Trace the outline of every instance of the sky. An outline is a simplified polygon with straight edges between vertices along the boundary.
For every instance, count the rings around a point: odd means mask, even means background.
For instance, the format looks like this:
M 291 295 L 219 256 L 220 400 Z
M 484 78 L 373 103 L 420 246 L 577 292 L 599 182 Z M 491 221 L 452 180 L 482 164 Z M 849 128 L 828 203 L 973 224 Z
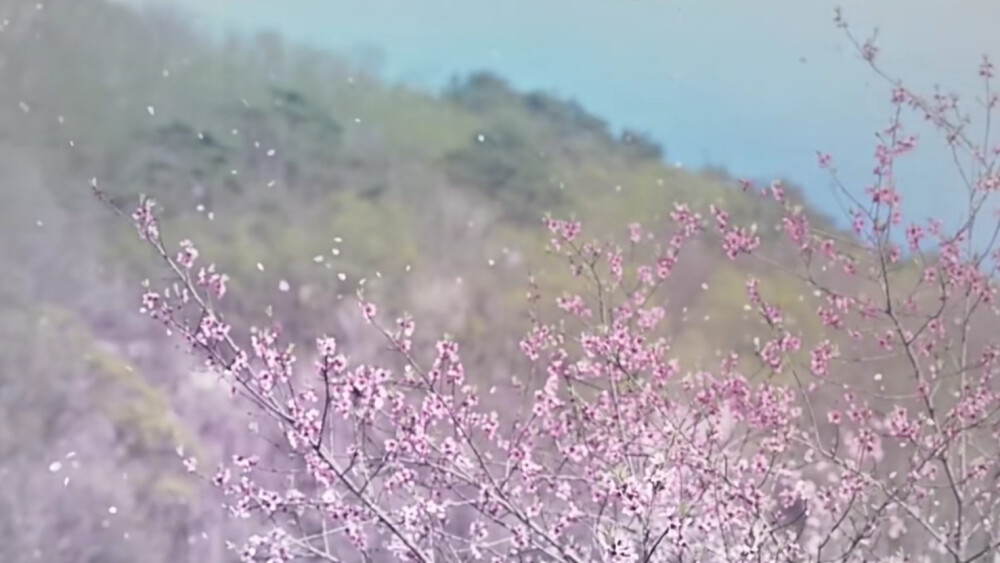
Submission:
M 884 68 L 910 85 L 925 90 L 938 83 L 971 99 L 983 92 L 976 72 L 983 53 L 1000 57 L 1000 35 L 993 29 L 1000 20 L 1000 2 L 980 0 L 766 0 L 412 0 L 118 0 L 133 4 L 167 4 L 180 8 L 197 28 L 216 34 L 276 31 L 292 42 L 343 53 L 378 52 L 383 77 L 427 89 L 439 89 L 453 75 L 483 69 L 495 71 L 519 88 L 548 90 L 576 100 L 614 125 L 647 132 L 665 147 L 668 161 L 690 167 L 723 165 L 735 175 L 764 179 L 783 176 L 805 186 L 811 200 L 830 209 L 830 176 L 816 167 L 816 150 L 832 153 L 848 185 L 860 191 L 870 179 L 875 131 L 889 123 L 889 86 L 862 63 L 831 19 L 838 4 L 857 34 L 866 36 L 877 26 Z M 961 191 L 949 156 L 934 135 L 926 135 L 925 146 L 901 171 L 902 189 L 912 218 L 960 212 Z

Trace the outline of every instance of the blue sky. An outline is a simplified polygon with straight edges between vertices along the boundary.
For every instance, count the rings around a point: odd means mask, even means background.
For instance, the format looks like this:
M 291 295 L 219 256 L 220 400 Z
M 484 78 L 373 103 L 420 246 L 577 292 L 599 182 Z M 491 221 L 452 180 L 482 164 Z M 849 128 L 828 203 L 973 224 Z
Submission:
M 669 159 L 690 166 L 721 163 L 739 176 L 770 177 L 781 174 L 805 185 L 813 201 L 829 207 L 829 178 L 815 167 L 815 149 L 833 152 L 848 182 L 862 189 L 872 165 L 873 132 L 889 120 L 888 86 L 866 68 L 831 21 L 836 2 L 817 0 L 481 0 L 123 0 L 129 3 L 166 3 L 182 8 L 197 26 L 216 33 L 275 30 L 294 42 L 349 53 L 373 46 L 384 54 L 383 76 L 423 87 L 437 88 L 456 73 L 486 68 L 506 76 L 516 87 L 549 90 L 576 99 L 614 125 L 647 131 L 665 146 Z M 981 92 L 975 74 L 982 53 L 1000 56 L 1000 35 L 992 29 L 1000 19 L 1000 3 L 983 0 L 845 0 L 839 3 L 859 34 L 878 26 L 885 67 L 914 86 L 928 87 L 937 82 L 971 97 Z M 961 194 L 951 162 L 939 143 L 928 143 L 902 172 L 908 211 L 915 217 L 958 211 Z

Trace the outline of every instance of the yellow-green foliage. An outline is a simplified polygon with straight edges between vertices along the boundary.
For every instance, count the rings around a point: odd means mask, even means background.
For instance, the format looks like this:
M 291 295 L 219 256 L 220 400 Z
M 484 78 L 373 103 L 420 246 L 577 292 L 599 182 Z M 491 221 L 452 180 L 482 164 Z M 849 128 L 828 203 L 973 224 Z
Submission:
M 371 267 L 396 268 L 414 263 L 420 259 L 418 239 L 419 235 L 415 228 L 415 210 L 409 209 L 396 199 L 384 198 L 378 201 L 363 198 L 355 193 L 346 191 L 332 194 L 324 204 L 325 213 L 321 214 L 321 232 L 326 237 L 327 243 L 332 245 L 334 237 L 342 237 L 345 251 L 340 256 L 349 261 L 357 261 L 359 267 Z
M 136 447 L 147 448 L 181 443 L 185 437 L 181 428 L 173 418 L 168 401 L 165 395 L 147 382 L 132 367 L 122 360 L 107 352 L 95 348 L 88 352 L 84 358 L 89 368 L 99 377 L 112 384 L 113 390 L 103 397 L 104 407 L 118 423 L 136 433 Z
M 526 303 L 526 293 L 528 289 L 528 272 L 532 275 L 539 290 L 549 301 L 563 292 L 584 292 L 593 287 L 582 278 L 573 276 L 568 262 L 562 257 L 548 249 L 551 236 L 547 229 L 540 228 L 526 229 L 505 225 L 495 230 L 494 237 L 498 246 L 517 253 L 522 259 L 521 271 L 526 272 L 516 283 L 503 288 L 502 299 L 511 310 L 523 310 Z M 499 261 L 504 261 L 501 255 Z
M 715 354 L 717 349 L 725 352 L 735 348 L 745 357 L 741 367 L 746 372 L 754 372 L 761 363 L 750 358 L 755 336 L 763 343 L 774 337 L 756 311 L 744 309 L 749 303 L 746 284 L 750 272 L 727 261 L 716 269 L 696 303 L 690 304 L 686 321 L 674 347 L 684 359 L 694 362 L 701 367 L 713 367 L 719 361 Z M 783 272 L 772 270 L 766 274 L 754 273 L 759 281 L 759 291 L 765 302 L 779 307 L 785 316 L 786 326 L 791 332 L 802 337 L 803 349 L 791 357 L 796 362 L 807 360 L 810 343 L 815 343 L 822 334 L 824 328 L 815 313 L 817 303 L 814 297 L 806 292 L 804 283 Z
M 171 452 L 179 445 L 189 454 L 201 458 L 201 450 L 196 440 L 175 417 L 164 392 L 151 385 L 128 363 L 110 353 L 92 346 L 84 356 L 89 370 L 102 380 L 108 391 L 102 392 L 97 402 L 111 419 L 119 431 L 119 439 L 124 439 L 130 455 L 143 458 Z M 161 499 L 193 499 L 194 491 L 191 483 L 174 472 L 144 472 L 154 493 Z
M 575 197 L 574 207 L 579 209 L 580 216 L 601 230 L 613 229 L 612 233 L 620 237 L 628 223 L 637 221 L 647 226 L 663 227 L 669 223 L 669 214 L 673 211 L 675 203 L 684 203 L 711 221 L 709 208 L 712 203 L 729 213 L 732 224 L 748 226 L 766 215 L 769 204 L 739 192 L 718 180 L 676 169 L 651 161 L 620 167 L 597 161 L 581 165 L 577 171 L 566 169 L 567 191 Z
M 293 292 L 311 307 L 321 307 L 342 293 L 351 294 L 359 277 L 375 278 L 376 272 L 402 272 L 407 264 L 419 264 L 421 255 L 415 214 L 393 195 L 373 201 L 353 191 L 338 191 L 330 194 L 296 217 L 285 211 L 266 213 L 250 209 L 239 215 L 210 221 L 203 216 L 181 216 L 165 224 L 163 230 L 174 238 L 190 238 L 199 249 L 204 263 L 214 262 L 218 269 L 229 274 L 231 279 L 224 309 L 233 320 L 259 314 L 278 297 L 279 281 L 286 281 L 297 289 L 309 287 L 308 293 Z M 306 331 L 323 320 L 318 317 L 314 319 L 297 319 Z M 343 283 L 337 276 L 342 273 L 350 277 Z M 313 335 L 294 334 L 293 338 L 307 338 Z M 322 263 L 314 260 L 321 255 Z
M 100 346 L 82 320 L 74 312 L 62 307 L 43 303 L 26 310 L 20 326 L 29 329 L 4 339 L 12 348 L 0 352 L 0 379 L 15 377 L 25 378 L 15 384 L 32 397 L 32 409 L 86 408 L 88 412 L 94 404 L 113 424 L 132 459 L 158 454 L 165 454 L 173 458 L 173 451 L 179 444 L 196 456 L 199 449 L 195 440 L 174 417 L 166 394 L 149 383 L 123 360 Z M 9 413 L 18 424 L 18 431 L 30 435 L 45 436 L 46 416 L 40 412 Z M 62 387 L 85 391 L 71 398 L 59 396 Z M 154 481 L 171 473 L 158 471 L 143 472 Z M 172 488 L 180 492 L 182 479 Z M 9 362 L 17 367 L 16 372 L 5 365 Z M 65 400 L 76 401 L 74 405 L 62 405 Z M 0 431 L 0 443 L 5 438 Z
M 425 95 L 400 88 L 364 90 L 346 89 L 345 96 L 337 106 L 345 117 L 352 115 L 361 120 L 362 124 L 377 128 L 383 135 L 390 147 L 407 154 L 431 160 L 443 157 L 447 153 L 462 148 L 481 126 L 480 121 L 475 116 Z

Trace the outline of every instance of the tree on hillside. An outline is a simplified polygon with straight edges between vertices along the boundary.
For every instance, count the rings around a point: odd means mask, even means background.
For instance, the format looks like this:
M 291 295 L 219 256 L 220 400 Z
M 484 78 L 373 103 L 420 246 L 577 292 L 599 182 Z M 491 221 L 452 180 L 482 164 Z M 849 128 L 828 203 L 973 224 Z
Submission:
M 519 97 L 506 80 L 490 72 L 483 71 L 474 73 L 463 79 L 453 78 L 445 92 L 446 98 L 463 107 L 475 112 L 484 112 L 499 106 L 506 104 L 516 103 Z
M 487 197 L 507 203 L 515 215 L 524 216 L 528 210 L 547 209 L 560 200 L 560 193 L 547 176 L 545 164 L 535 145 L 516 128 L 500 125 L 484 133 L 477 134 L 469 140 L 468 145 L 447 155 L 445 160 L 449 178 L 455 183 L 479 188 Z

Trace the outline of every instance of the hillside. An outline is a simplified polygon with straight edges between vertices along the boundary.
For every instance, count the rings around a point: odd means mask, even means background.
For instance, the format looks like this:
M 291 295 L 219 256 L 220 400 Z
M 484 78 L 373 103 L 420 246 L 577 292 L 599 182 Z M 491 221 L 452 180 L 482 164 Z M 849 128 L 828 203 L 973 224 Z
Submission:
M 187 237 L 232 277 L 229 315 L 253 324 L 275 317 L 292 340 L 306 344 L 324 331 L 337 335 L 360 356 L 377 352 L 344 303 L 364 277 L 370 295 L 391 309 L 412 311 L 429 333 L 448 331 L 462 341 L 478 382 L 498 381 L 516 368 L 517 340 L 526 326 L 524 294 L 529 273 L 551 297 L 577 284 L 563 264 L 547 256 L 543 214 L 579 217 L 590 235 L 624 238 L 632 221 L 655 227 L 679 200 L 703 211 L 712 203 L 726 207 L 735 222 L 759 224 L 776 257 L 790 254 L 772 228 L 780 217 L 771 205 L 743 192 L 726 172 L 682 170 L 665 164 L 664 149 L 637 131 L 616 132 L 577 103 L 543 92 L 519 92 L 488 71 L 459 78 L 437 95 L 388 84 L 335 55 L 294 48 L 269 35 L 212 45 L 166 14 L 140 14 L 97 0 L 48 1 L 42 11 L 29 2 L 5 3 L 0 18 L 13 22 L 0 35 L 0 253 L 12 271 L 0 280 L 0 387 L 0 430 L 0 467 L 0 474 L 27 474 L 18 487 L 0 496 L 0 513 L 24 517 L 0 532 L 0 560 L 13 561 L 35 549 L 51 549 L 44 561 L 141 561 L 224 561 L 207 541 L 187 541 L 203 531 L 228 529 L 211 502 L 195 503 L 197 483 L 185 478 L 173 452 L 179 441 L 219 456 L 243 421 L 192 377 L 189 359 L 136 312 L 139 279 L 162 274 L 127 224 L 117 221 L 89 195 L 90 177 L 128 204 L 144 192 L 165 207 L 165 235 L 174 244 Z M 819 334 L 812 297 L 799 295 L 781 271 L 728 260 L 715 245 L 688 259 L 663 298 L 671 313 L 668 331 L 685 366 L 715 365 L 717 348 L 749 346 L 759 322 L 742 312 L 743 278 L 751 270 L 763 279 L 764 290 L 800 318 L 807 337 Z M 43 469 L 72 450 L 88 458 L 69 483 Z M 789 196 L 813 218 L 814 228 L 835 228 L 792 186 Z M 109 504 L 128 511 L 129 525 L 106 514 Z M 131 475 L 114 486 L 100 484 L 102 475 Z M 94 549 L 83 556 L 72 549 L 85 543 Z

